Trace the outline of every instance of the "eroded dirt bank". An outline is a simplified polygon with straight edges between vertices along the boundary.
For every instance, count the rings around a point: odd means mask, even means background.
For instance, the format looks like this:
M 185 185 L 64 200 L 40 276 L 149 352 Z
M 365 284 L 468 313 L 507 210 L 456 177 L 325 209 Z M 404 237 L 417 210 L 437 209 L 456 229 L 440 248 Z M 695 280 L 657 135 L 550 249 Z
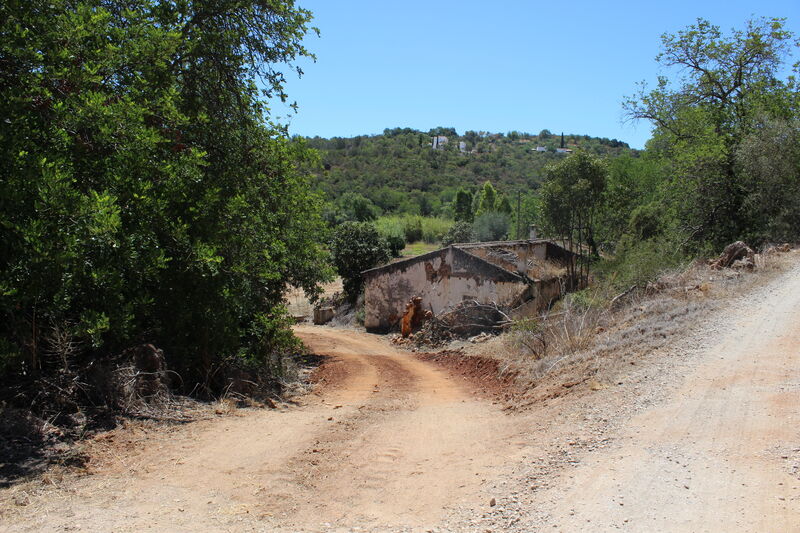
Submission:
M 718 325 L 717 341 L 700 355 L 696 366 L 670 395 L 656 406 L 635 416 L 618 432 L 615 445 L 588 456 L 580 466 L 561 476 L 538 500 L 539 507 L 549 507 L 549 516 L 538 525 L 562 531 L 627 529 L 633 531 L 800 531 L 800 271 L 796 268 L 766 288 L 761 295 L 727 312 L 729 320 Z
M 512 420 L 488 400 L 479 399 L 436 367 L 389 347 L 384 338 L 331 328 L 298 327 L 297 331 L 314 353 L 329 357 L 319 374 L 319 387 L 298 406 L 281 411 L 241 411 L 237 417 L 199 422 L 166 434 L 157 434 L 129 450 L 108 447 L 120 454 L 92 467 L 93 475 L 71 480 L 33 497 L 4 517 L 2 529 L 14 531 L 250 531 L 289 531 L 361 528 L 425 528 L 437 524 L 445 511 L 455 505 L 472 503 L 500 464 L 517 454 Z

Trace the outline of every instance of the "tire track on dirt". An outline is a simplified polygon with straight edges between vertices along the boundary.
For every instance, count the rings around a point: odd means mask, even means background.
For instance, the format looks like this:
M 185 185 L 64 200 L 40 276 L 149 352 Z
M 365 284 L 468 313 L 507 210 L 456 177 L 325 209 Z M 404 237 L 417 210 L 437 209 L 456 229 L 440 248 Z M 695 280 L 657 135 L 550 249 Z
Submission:
M 620 436 L 618 446 L 590 456 L 555 487 L 540 496 L 554 505 L 542 528 L 568 531 L 628 529 L 634 531 L 800 531 L 800 479 L 787 465 L 800 448 L 800 304 L 800 268 L 784 275 L 761 303 L 731 314 L 729 329 L 717 345 L 703 354 L 699 365 L 688 373 L 682 385 L 664 402 L 632 418 Z
M 383 337 L 332 328 L 298 327 L 296 331 L 314 353 L 325 357 L 316 392 L 301 399 L 298 407 L 273 411 L 240 410 L 236 416 L 194 423 L 170 432 L 156 431 L 134 449 L 120 450 L 116 458 L 94 466 L 94 475 L 69 480 L 35 497 L 27 508 L 0 526 L 3 531 L 62 531 L 79 526 L 81 531 L 319 531 L 330 527 L 398 528 L 435 526 L 451 507 L 481 499 L 481 489 L 511 453 L 509 442 L 515 431 L 511 420 L 489 402 L 474 399 L 465 388 L 440 370 L 390 346 Z

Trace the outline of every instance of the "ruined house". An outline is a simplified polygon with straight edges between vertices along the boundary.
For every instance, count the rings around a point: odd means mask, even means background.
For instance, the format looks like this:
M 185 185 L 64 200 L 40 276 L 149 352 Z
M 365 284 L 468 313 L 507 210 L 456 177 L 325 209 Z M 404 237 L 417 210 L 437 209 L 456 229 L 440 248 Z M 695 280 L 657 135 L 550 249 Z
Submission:
M 481 303 L 494 303 L 511 311 L 514 316 L 531 316 L 547 308 L 562 293 L 562 287 L 571 286 L 567 279 L 567 265 L 574 260 L 574 254 L 551 241 L 540 239 L 529 240 L 457 244 L 418 256 L 365 271 L 365 327 L 371 332 L 386 332 L 397 326 L 410 299 L 416 297 L 422 298 L 421 306 L 436 315 L 449 310 L 464 300 L 475 300 Z

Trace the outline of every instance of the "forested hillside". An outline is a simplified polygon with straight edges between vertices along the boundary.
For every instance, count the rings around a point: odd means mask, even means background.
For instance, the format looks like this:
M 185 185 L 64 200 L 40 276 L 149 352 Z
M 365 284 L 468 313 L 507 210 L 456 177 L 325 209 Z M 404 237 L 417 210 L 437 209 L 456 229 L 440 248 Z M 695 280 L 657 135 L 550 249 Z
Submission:
M 356 191 L 367 198 L 383 213 L 403 213 L 452 216 L 447 210 L 459 188 L 475 191 L 486 181 L 490 181 L 505 193 L 528 192 L 539 187 L 543 178 L 545 165 L 564 159 L 566 154 L 555 152 L 561 146 L 562 136 L 543 129 L 538 135 L 517 132 L 495 133 L 468 131 L 460 135 L 454 129 L 441 127 L 426 131 L 404 128 L 387 129 L 380 135 L 366 135 L 349 138 L 336 137 L 329 139 L 315 137 L 307 140 L 310 146 L 320 150 L 324 168 L 317 173 L 317 183 L 331 201 L 338 201 L 343 195 Z M 579 149 L 602 156 L 613 156 L 632 151 L 627 144 L 615 139 L 599 138 L 582 135 L 564 134 L 563 139 L 565 149 Z M 444 136 L 448 141 L 434 150 L 432 144 L 433 136 Z M 544 147 L 548 151 L 536 152 L 537 147 Z

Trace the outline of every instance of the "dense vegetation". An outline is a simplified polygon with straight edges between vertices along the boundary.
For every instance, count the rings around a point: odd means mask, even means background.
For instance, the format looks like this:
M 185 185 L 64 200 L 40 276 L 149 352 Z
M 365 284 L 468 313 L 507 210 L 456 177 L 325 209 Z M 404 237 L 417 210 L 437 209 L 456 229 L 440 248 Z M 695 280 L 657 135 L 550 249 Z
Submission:
M 800 63 L 794 65 L 794 75 L 780 77 L 794 48 L 800 45 L 793 34 L 785 30 L 782 18 L 749 20 L 744 30 L 735 30 L 727 35 L 704 19 L 678 33 L 663 35 L 659 63 L 674 75 L 660 77 L 654 90 L 644 86 L 624 103 L 629 118 L 651 120 L 656 130 L 640 157 L 621 156 L 603 163 L 586 154 L 577 154 L 550 168 L 543 190 L 543 222 L 550 232 L 612 255 L 597 265 L 610 274 L 617 284 L 642 283 L 665 268 L 697 256 L 720 250 L 725 245 L 740 238 L 757 247 L 769 241 L 797 240 L 800 235 L 800 90 L 796 77 Z
M 308 54 L 301 44 L 311 15 L 288 0 L 206 0 L 111 2 L 100 0 L 26 0 L 0 3 L 0 237 L 0 369 L 8 400 L 18 403 L 42 401 L 46 389 L 93 396 L 85 372 L 136 344 L 151 343 L 164 350 L 168 366 L 179 374 L 182 389 L 211 395 L 223 389 L 227 368 L 249 366 L 280 371 L 280 355 L 293 345 L 281 299 L 288 283 L 304 287 L 311 295 L 328 275 L 320 197 L 314 195 L 302 170 L 317 159 L 313 151 L 269 123 L 257 82 L 268 96 L 285 98 L 281 65 Z M 62 416 L 74 408 L 61 405 Z
M 545 130 L 536 135 L 514 132 L 505 134 L 469 131 L 460 136 L 453 128 L 436 128 L 426 132 L 405 128 L 386 129 L 381 135 L 325 139 L 316 137 L 307 140 L 310 146 L 320 151 L 324 167 L 317 174 L 317 183 L 331 202 L 326 216 L 332 223 L 356 212 L 362 214 L 371 213 L 372 218 L 385 214 L 411 214 L 425 216 L 454 217 L 452 203 L 458 190 L 463 189 L 476 193 L 488 180 L 508 195 L 513 205 L 518 193 L 530 194 L 541 185 L 546 165 L 563 159 L 566 154 L 557 154 L 555 150 L 561 146 L 562 137 Z M 601 156 L 612 156 L 632 152 L 626 144 L 616 140 L 569 134 L 564 136 L 564 146 L 569 149 L 581 149 Z M 433 135 L 447 136 L 448 142 L 435 150 L 432 146 Z M 537 146 L 545 147 L 547 152 L 536 152 Z M 356 217 L 360 220 L 368 220 L 371 215 Z M 459 146 L 460 142 L 464 143 L 464 153 Z

